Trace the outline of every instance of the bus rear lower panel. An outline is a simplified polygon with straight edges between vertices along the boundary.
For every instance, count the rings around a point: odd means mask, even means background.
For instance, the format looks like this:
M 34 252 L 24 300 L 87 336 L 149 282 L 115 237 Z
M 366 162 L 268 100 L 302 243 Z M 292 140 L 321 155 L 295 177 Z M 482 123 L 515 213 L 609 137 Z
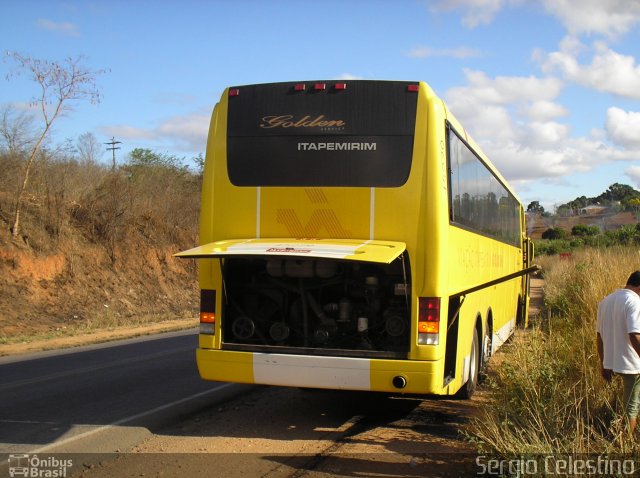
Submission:
M 411 394 L 446 394 L 449 390 L 441 388 L 442 374 L 442 361 L 421 361 L 390 359 L 376 359 L 270 353 L 252 353 L 236 351 L 207 349 L 198 348 L 197 353 L 198 370 L 203 379 L 218 382 L 228 382 L 337 390 L 351 390 Z M 406 384 L 398 385 L 398 379 L 404 380 Z
M 226 350 L 351 357 L 407 359 L 410 342 L 410 290 L 408 270 L 401 257 L 390 264 L 380 264 L 328 259 L 302 259 L 287 257 L 263 257 L 231 257 L 221 261 L 224 286 L 222 318 L 222 348 Z

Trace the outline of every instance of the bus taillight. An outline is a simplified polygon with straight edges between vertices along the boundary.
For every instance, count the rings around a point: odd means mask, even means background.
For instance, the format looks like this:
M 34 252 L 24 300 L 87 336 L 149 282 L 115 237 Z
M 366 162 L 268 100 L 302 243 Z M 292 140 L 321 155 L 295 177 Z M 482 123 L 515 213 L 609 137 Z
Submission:
M 419 297 L 418 330 L 418 343 L 421 345 L 437 345 L 439 341 L 440 309 L 440 298 L 429 298 Z
M 215 320 L 216 316 L 215 312 L 216 296 L 216 290 L 201 289 L 200 314 L 200 333 L 204 334 L 215 335 Z

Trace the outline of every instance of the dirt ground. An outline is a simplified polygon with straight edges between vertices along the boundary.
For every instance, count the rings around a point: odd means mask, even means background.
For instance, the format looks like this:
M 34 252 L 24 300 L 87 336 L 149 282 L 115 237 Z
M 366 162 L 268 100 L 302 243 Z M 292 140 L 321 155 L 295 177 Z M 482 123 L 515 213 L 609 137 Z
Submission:
M 389 397 L 380 395 L 331 391 L 308 391 L 275 387 L 256 387 L 252 391 L 229 402 L 212 407 L 158 432 L 125 454 L 86 469 L 79 475 L 88 478 L 105 478 L 113 476 L 203 476 L 292 478 L 307 477 L 311 478 L 376 476 L 407 477 L 427 476 L 442 477 L 470 476 L 475 474 L 477 452 L 472 443 L 465 439 L 465 427 L 477 412 L 489 400 L 490 390 L 480 387 L 471 401 L 406 397 Z M 530 317 L 538 313 L 542 302 L 543 281 L 534 277 L 531 284 Z M 491 366 L 499 366 L 501 357 L 498 352 Z

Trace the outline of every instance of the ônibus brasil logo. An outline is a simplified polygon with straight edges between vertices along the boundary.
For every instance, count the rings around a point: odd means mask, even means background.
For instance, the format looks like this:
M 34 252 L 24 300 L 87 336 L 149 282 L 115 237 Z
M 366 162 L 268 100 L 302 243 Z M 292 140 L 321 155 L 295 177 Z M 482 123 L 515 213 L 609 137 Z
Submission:
M 62 459 L 52 456 L 40 457 L 36 454 L 32 455 L 28 454 L 10 454 L 8 459 L 9 471 L 9 475 L 11 478 L 20 476 L 24 477 L 43 478 L 66 478 L 73 465 L 73 460 L 69 459 Z

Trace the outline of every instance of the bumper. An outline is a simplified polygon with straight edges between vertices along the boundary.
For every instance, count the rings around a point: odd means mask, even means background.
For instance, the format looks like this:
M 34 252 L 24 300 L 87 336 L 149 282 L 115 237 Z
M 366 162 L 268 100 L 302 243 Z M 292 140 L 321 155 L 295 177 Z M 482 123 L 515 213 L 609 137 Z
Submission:
M 254 384 L 345 390 L 354 390 L 417 394 L 443 394 L 448 391 L 442 387 L 442 377 L 441 362 L 334 357 L 299 355 L 271 354 L 203 349 L 197 349 L 197 362 L 200 375 L 205 380 Z M 398 388 L 393 384 L 396 377 L 403 377 L 406 382 L 405 388 Z

